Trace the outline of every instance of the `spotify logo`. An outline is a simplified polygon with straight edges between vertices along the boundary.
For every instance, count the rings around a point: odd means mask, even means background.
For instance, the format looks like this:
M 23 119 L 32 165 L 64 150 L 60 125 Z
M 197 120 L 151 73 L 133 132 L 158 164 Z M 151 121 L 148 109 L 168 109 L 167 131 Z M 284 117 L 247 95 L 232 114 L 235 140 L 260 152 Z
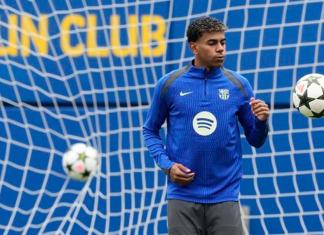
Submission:
M 206 111 L 203 111 L 196 114 L 193 120 L 193 127 L 196 133 L 202 136 L 207 136 L 213 133 L 215 130 L 217 126 L 217 121 L 215 116 L 211 113 Z

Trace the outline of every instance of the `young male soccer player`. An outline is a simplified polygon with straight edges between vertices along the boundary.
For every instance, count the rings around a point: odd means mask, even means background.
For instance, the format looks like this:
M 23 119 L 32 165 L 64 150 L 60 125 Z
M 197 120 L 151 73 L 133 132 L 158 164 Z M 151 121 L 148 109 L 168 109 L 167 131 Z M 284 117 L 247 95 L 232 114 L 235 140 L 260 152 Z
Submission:
M 269 115 L 269 109 L 266 103 L 253 97 L 252 89 L 247 80 L 236 72 L 225 69 L 223 65 L 226 52 L 225 25 L 219 20 L 209 17 L 202 17 L 191 22 L 187 30 L 187 36 L 190 48 L 195 56 L 191 64 L 184 68 L 166 75 L 158 81 L 143 130 L 144 138 L 149 151 L 160 168 L 165 171 L 168 176 L 167 198 L 168 202 L 168 218 L 169 234 L 228 234 L 232 235 L 243 234 L 238 200 L 240 184 L 242 173 L 242 156 L 239 127 L 239 123 L 241 124 L 248 142 L 255 147 L 260 147 L 264 142 L 267 136 L 268 130 L 267 120 Z M 165 120 L 167 120 L 167 142 L 165 148 L 159 134 L 160 129 Z

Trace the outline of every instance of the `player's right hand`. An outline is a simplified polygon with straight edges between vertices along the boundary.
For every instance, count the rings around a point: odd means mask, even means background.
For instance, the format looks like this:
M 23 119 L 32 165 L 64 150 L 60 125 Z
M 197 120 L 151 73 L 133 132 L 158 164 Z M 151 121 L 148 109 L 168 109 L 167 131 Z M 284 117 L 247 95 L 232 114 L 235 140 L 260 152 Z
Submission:
M 171 181 L 181 185 L 184 186 L 190 183 L 194 179 L 195 173 L 191 171 L 191 170 L 179 163 L 174 163 L 170 170 L 169 176 Z

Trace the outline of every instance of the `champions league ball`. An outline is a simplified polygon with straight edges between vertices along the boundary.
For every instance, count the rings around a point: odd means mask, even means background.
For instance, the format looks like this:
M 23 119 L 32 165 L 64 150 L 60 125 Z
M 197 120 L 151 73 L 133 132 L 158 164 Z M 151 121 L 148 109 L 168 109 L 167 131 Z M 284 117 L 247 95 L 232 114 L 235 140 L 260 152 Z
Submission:
M 88 179 L 90 175 L 94 174 L 97 169 L 99 161 L 99 154 L 97 150 L 92 147 L 87 145 L 83 143 L 77 143 L 72 145 L 68 151 L 63 155 L 63 167 L 68 176 L 74 179 L 84 181 Z
M 324 116 L 324 76 L 316 73 L 312 73 L 304 76 L 298 81 L 293 91 L 293 104 L 296 109 L 302 114 L 307 117 L 318 118 Z

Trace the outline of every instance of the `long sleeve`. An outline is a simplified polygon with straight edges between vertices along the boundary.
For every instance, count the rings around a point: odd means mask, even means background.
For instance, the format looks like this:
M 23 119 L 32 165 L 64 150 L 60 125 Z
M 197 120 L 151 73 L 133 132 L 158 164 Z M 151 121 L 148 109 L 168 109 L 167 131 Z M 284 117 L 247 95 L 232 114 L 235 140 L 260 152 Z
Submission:
M 155 88 L 151 105 L 148 111 L 147 117 L 143 129 L 143 134 L 145 143 L 151 155 L 154 159 L 156 163 L 162 170 L 166 170 L 170 168 L 174 164 L 170 160 L 166 153 L 165 147 L 163 142 L 160 136 L 159 132 L 168 114 L 168 107 L 164 95 L 161 95 L 162 90 L 165 79 L 162 78 L 157 84 L 156 88 Z
M 253 115 L 249 102 L 250 102 L 250 98 L 253 96 L 252 89 L 249 84 L 245 84 L 246 86 L 247 95 L 244 97 L 244 101 L 239 110 L 238 114 L 238 118 L 244 130 L 245 135 L 249 144 L 257 148 L 262 146 L 264 143 L 268 134 L 268 130 L 269 130 L 267 121 L 262 121 Z

